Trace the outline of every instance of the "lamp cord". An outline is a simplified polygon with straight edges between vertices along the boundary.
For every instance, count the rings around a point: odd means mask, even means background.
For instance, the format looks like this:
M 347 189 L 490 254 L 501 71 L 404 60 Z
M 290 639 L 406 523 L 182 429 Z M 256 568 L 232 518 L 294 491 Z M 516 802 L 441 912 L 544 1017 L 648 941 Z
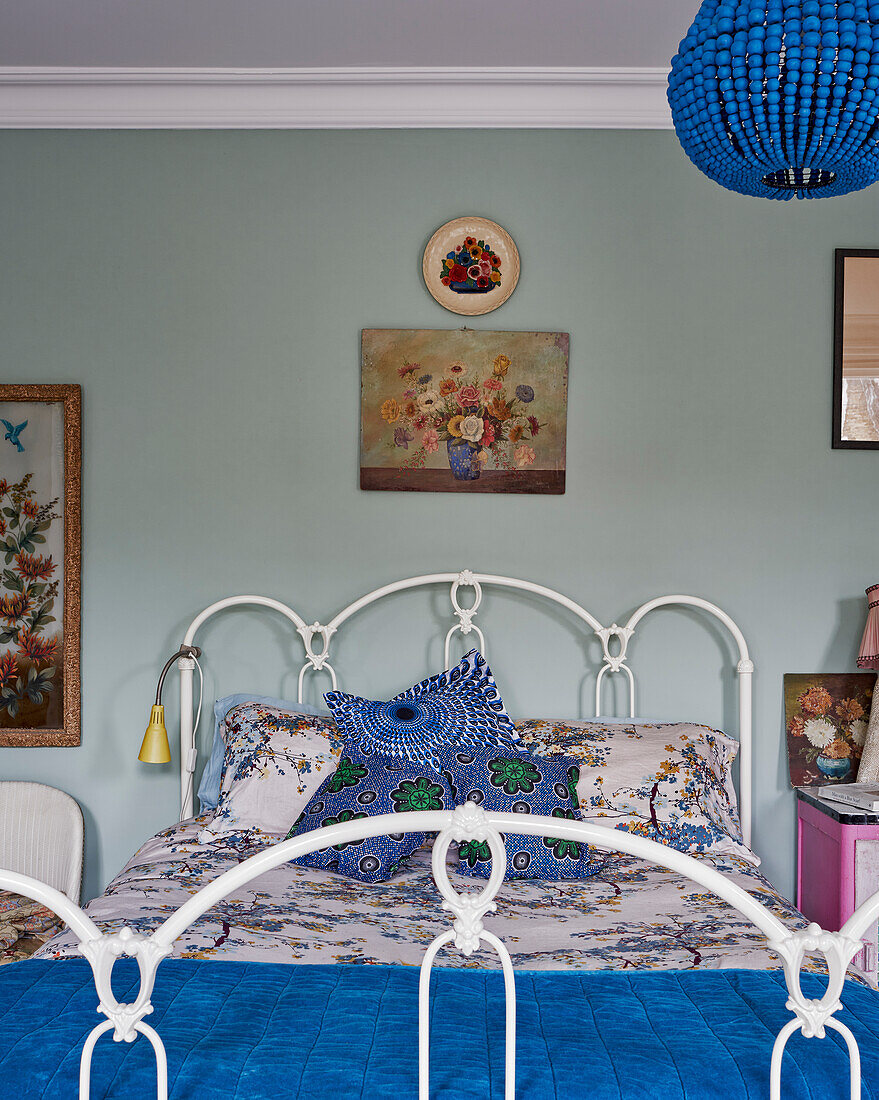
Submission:
M 195 719 L 193 725 L 193 744 L 196 738 L 202 709 L 203 697 L 203 687 L 204 681 L 202 668 L 195 653 L 188 654 L 194 662 L 198 670 L 200 681 L 199 700 Z M 187 786 L 182 798 L 180 812 L 181 820 L 185 811 L 187 802 L 192 794 L 194 778 L 194 766 L 191 768 L 187 768 L 188 775 L 187 782 Z

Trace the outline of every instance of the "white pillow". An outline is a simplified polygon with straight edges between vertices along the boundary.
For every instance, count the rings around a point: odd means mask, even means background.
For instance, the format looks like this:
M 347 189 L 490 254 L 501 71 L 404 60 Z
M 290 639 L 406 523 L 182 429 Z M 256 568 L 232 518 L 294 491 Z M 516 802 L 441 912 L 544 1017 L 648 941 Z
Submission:
M 326 777 L 335 771 L 341 755 L 343 739 L 332 719 L 279 708 L 255 702 L 246 702 L 226 713 L 221 731 L 226 745 L 218 804 L 211 823 L 199 836 L 203 843 L 216 837 L 255 829 L 272 834 L 285 834 Z
M 757 867 L 759 859 L 743 842 L 731 770 L 739 743 L 706 726 L 682 723 L 646 723 L 641 720 L 617 722 L 550 721 L 535 719 L 516 724 L 523 742 L 534 754 L 571 756 L 582 762 L 577 790 L 582 817 L 643 836 L 687 853 L 703 851 L 736 855 Z

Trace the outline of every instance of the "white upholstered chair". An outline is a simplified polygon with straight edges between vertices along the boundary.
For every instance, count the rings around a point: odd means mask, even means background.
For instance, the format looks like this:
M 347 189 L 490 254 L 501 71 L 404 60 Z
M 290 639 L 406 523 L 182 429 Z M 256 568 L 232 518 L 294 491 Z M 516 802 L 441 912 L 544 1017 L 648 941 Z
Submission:
M 79 903 L 83 857 L 83 817 L 77 802 L 69 795 L 55 788 L 40 783 L 19 781 L 0 781 L 0 867 L 31 876 L 61 891 L 75 902 Z

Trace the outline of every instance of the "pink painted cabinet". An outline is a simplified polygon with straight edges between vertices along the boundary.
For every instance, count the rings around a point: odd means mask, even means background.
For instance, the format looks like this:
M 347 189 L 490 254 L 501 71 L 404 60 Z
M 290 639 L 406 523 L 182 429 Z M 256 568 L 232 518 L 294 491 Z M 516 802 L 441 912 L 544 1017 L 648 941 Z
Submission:
M 798 850 L 797 905 L 806 917 L 829 930 L 838 931 L 857 907 L 879 889 L 879 815 L 828 805 L 807 791 L 797 789 L 798 820 Z M 875 925 L 864 937 L 865 947 L 854 959 L 855 966 L 875 985 L 877 981 L 877 929 Z

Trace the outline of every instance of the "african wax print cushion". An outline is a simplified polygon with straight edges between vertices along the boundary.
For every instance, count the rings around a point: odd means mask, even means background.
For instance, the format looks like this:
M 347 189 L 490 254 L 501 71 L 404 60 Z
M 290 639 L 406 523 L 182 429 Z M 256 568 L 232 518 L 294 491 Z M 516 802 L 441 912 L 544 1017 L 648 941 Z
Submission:
M 518 738 L 485 659 L 474 649 L 468 653 L 456 667 L 423 681 L 389 701 L 374 701 L 337 691 L 326 693 L 324 697 L 344 735 L 365 753 L 375 752 L 428 765 L 440 771 L 440 753 L 444 748 L 473 749 L 482 747 L 501 748 L 513 746 Z
M 474 750 L 445 753 L 443 773 L 456 805 L 470 800 L 488 811 L 556 817 L 567 821 L 580 820 L 576 797 L 579 768 L 576 760 L 561 758 L 541 758 L 526 752 Z M 554 837 L 502 834 L 507 848 L 507 866 L 505 878 L 528 878 L 548 880 L 591 878 L 605 865 L 606 857 L 595 852 L 585 842 Z M 461 874 L 488 878 L 491 871 L 492 856 L 487 841 L 470 841 L 460 844 L 458 869 Z
M 290 829 L 286 839 L 300 836 L 319 828 L 374 815 L 448 809 L 454 806 L 446 783 L 442 776 L 429 767 L 398 757 L 378 753 L 364 755 L 355 744 L 348 742 L 337 769 L 321 786 Z M 362 841 L 343 842 L 305 855 L 293 861 L 306 866 L 327 869 L 366 882 L 384 881 L 394 875 L 427 838 L 425 832 L 409 832 L 368 838 Z

